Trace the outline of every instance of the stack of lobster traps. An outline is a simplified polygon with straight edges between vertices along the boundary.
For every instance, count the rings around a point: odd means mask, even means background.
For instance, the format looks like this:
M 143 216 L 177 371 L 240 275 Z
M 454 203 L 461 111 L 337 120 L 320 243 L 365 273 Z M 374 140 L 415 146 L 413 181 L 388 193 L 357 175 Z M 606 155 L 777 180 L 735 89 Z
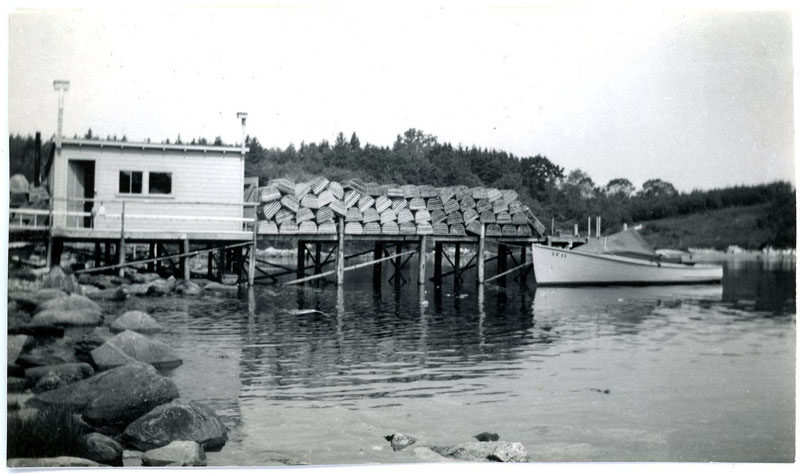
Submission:
M 273 180 L 258 190 L 258 233 L 280 235 L 337 234 L 337 220 L 343 221 L 345 235 L 426 235 L 449 236 L 479 235 L 484 226 L 486 236 L 507 237 L 529 237 L 537 233 L 544 236 L 545 227 L 519 199 L 518 194 L 512 190 L 499 190 L 491 188 L 458 186 L 439 188 L 426 185 L 381 185 L 373 182 L 367 183 L 355 179 L 340 183 L 320 176 L 311 181 L 298 183 L 283 178 Z

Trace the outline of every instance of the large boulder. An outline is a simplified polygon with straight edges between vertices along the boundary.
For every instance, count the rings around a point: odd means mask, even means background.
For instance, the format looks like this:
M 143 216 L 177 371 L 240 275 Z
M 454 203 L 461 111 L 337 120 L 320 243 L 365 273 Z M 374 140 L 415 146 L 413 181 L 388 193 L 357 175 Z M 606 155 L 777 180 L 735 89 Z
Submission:
M 85 379 L 94 375 L 94 370 L 89 364 L 83 363 L 67 363 L 63 364 L 30 368 L 25 371 L 25 376 L 34 386 L 35 393 L 51 390 Z
M 175 441 L 165 446 L 144 452 L 142 459 L 143 466 L 206 466 L 206 457 L 203 448 L 197 443 L 193 441 Z
M 119 442 L 109 437 L 99 433 L 93 432 L 82 436 L 79 441 L 82 456 L 100 463 L 111 465 L 121 465 L 123 449 Z
M 430 449 L 443 456 L 456 459 L 473 462 L 493 461 L 498 462 L 528 462 L 528 455 L 523 445 L 517 442 L 496 441 L 494 442 L 474 442 L 460 443 L 455 445 L 442 447 L 438 446 L 431 446 Z
M 81 467 L 102 467 L 103 465 L 91 460 L 77 457 L 67 456 L 61 456 L 50 458 L 12 458 L 7 460 L 7 467 L 12 468 L 36 468 Z
M 35 314 L 30 323 L 33 326 L 92 326 L 99 325 L 102 320 L 102 316 L 94 311 L 74 310 L 44 310 Z
M 64 405 L 81 414 L 84 421 L 93 426 L 120 429 L 159 405 L 169 402 L 179 396 L 175 382 L 162 376 L 151 366 L 144 364 L 131 364 L 106 371 L 94 376 L 57 389 L 39 394 L 29 400 L 28 404 L 34 407 L 42 407 L 56 405 Z
M 72 293 L 81 294 L 81 288 L 73 274 L 66 273 L 60 266 L 55 266 L 42 278 L 41 287 L 44 288 L 52 288 L 62 290 L 67 293 Z
M 73 348 L 64 341 L 38 346 L 24 353 L 17 358 L 16 363 L 20 366 L 25 368 L 45 366 L 76 362 Z
M 113 332 L 120 332 L 128 330 L 135 331 L 141 333 L 160 332 L 163 328 L 159 323 L 147 313 L 140 311 L 127 311 L 114 321 L 110 327 Z
M 14 364 L 24 349 L 28 348 L 32 344 L 33 340 L 30 336 L 24 335 L 9 335 L 7 338 L 7 364 Z
M 50 299 L 41 303 L 37 308 L 37 313 L 48 310 L 55 311 L 79 311 L 89 313 L 95 313 L 98 315 L 102 315 L 102 309 L 96 302 L 85 296 L 72 294 L 66 296 Z
M 162 369 L 168 369 L 176 367 L 182 364 L 182 360 L 175 354 L 169 346 L 159 341 L 154 340 L 133 331 L 127 330 L 107 340 L 105 344 L 92 352 L 92 356 L 96 363 L 95 352 L 99 354 L 105 345 L 113 345 L 127 355 L 141 362 L 151 364 L 157 368 Z
M 114 368 L 134 363 L 142 363 L 130 356 L 113 344 L 106 341 L 101 345 L 90 352 L 91 359 L 95 367 L 100 371 L 108 370 Z
M 109 329 L 106 327 L 94 327 L 91 333 L 84 334 L 74 342 L 74 350 L 75 356 L 78 361 L 93 364 L 91 352 L 104 344 L 109 339 L 113 336 Z M 121 366 L 125 364 L 117 364 Z
M 157 407 L 128 425 L 124 432 L 123 437 L 124 442 L 136 449 L 144 451 L 164 446 L 175 440 L 188 440 L 197 442 L 207 451 L 222 449 L 227 440 L 227 429 L 211 408 L 196 402 L 177 399 L 171 402 Z
M 37 307 L 48 300 L 67 296 L 67 293 L 59 289 L 47 288 L 42 288 L 31 292 L 27 291 L 9 291 L 7 300 L 16 302 L 19 308 L 30 313 L 36 310 Z

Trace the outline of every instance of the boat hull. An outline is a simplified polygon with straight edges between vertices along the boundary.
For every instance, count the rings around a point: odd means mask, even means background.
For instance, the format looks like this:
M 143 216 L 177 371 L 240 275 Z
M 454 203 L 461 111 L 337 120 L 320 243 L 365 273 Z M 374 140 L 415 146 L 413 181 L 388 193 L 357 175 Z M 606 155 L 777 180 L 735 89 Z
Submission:
M 637 285 L 716 283 L 722 281 L 723 271 L 722 266 L 703 264 L 688 265 L 677 263 L 657 262 L 613 255 L 593 254 L 533 244 L 532 249 L 534 271 L 537 285 L 609 285 L 614 284 Z

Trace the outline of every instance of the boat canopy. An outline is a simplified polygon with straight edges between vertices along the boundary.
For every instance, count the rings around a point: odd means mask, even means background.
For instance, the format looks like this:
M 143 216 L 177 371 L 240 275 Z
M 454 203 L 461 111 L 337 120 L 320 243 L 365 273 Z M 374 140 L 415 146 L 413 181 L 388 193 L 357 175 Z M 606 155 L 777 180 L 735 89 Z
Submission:
M 659 255 L 653 249 L 635 229 L 629 229 L 611 235 L 590 239 L 587 243 L 576 248 L 580 251 L 599 254 L 609 254 L 651 259 L 658 259 Z

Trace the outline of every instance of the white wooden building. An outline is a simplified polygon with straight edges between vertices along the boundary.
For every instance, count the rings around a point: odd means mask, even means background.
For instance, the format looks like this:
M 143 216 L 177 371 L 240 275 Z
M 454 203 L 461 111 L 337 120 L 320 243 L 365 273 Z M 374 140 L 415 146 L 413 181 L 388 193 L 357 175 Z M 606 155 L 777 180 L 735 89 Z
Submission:
M 158 144 L 74 139 L 63 140 L 61 150 L 54 153 L 47 176 L 55 211 L 54 228 L 62 231 L 119 232 L 122 226 L 122 214 L 124 201 L 124 229 L 126 234 L 141 232 L 191 232 L 195 234 L 237 234 L 243 231 L 245 175 L 245 149 L 239 147 L 172 144 Z

